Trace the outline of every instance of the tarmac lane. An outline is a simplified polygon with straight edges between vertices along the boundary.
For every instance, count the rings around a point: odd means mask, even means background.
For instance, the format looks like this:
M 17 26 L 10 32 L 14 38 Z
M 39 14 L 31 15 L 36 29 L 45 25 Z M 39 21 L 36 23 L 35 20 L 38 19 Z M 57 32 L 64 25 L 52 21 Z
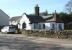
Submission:
M 48 38 L 34 37 L 28 37 L 18 34 L 0 34 L 0 50 L 72 50 L 72 41 L 64 40 L 54 39 Z M 62 43 L 62 41 L 63 41 L 63 42 Z

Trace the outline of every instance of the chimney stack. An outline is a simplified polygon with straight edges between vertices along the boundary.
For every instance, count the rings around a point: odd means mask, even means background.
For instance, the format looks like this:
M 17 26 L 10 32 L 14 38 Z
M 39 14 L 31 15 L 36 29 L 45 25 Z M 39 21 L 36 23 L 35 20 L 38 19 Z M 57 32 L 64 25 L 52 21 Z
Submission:
M 35 15 L 38 16 L 39 16 L 39 8 L 38 3 L 35 7 Z
M 57 18 L 57 14 L 55 9 L 54 17 L 55 21 Z

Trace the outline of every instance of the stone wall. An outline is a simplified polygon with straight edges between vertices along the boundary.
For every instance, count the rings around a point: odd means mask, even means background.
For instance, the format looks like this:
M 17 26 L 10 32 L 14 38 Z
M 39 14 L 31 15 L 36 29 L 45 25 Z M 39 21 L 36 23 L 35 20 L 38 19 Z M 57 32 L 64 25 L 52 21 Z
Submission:
M 42 37 L 53 38 L 57 38 L 66 39 L 70 38 L 68 39 L 72 39 L 72 30 L 70 30 L 58 31 L 59 32 L 51 30 L 47 31 L 43 30 L 45 31 L 41 30 L 21 30 L 22 34 L 29 36 L 31 36 Z

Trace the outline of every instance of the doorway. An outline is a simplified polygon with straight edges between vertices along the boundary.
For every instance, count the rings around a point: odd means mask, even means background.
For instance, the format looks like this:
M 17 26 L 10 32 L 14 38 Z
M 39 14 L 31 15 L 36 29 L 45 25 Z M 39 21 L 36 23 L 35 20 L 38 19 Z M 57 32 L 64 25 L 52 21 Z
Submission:
M 23 29 L 26 28 L 26 23 L 23 23 L 22 26 Z

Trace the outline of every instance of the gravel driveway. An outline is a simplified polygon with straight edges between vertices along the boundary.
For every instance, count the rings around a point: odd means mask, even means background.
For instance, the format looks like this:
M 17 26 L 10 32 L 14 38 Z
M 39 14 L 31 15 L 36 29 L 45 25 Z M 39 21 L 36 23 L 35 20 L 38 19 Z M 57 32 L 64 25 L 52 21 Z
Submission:
M 36 37 L 28 37 L 18 34 L 0 34 L 0 50 L 72 50 L 72 40 L 60 39 L 44 38 Z

